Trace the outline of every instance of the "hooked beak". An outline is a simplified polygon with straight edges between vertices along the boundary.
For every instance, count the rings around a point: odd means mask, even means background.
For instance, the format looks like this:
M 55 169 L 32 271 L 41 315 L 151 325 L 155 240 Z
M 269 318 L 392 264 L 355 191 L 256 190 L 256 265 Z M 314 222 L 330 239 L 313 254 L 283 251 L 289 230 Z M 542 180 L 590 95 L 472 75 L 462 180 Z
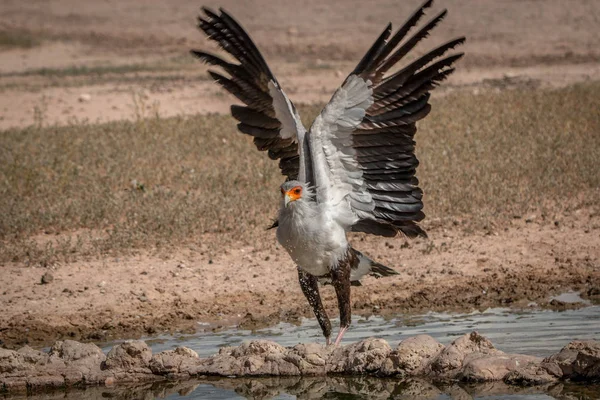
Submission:
M 284 193 L 284 204 L 287 208 L 290 203 L 299 199 L 302 197 L 301 190 L 297 187 L 294 188 Z

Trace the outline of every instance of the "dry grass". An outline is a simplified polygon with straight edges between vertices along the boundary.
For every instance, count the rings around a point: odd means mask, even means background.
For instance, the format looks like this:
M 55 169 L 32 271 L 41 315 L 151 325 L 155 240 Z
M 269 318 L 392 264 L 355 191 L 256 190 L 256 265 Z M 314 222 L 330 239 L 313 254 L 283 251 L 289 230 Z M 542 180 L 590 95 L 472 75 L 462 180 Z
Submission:
M 0 262 L 49 263 L 83 257 L 115 255 L 141 249 L 162 252 L 167 248 L 198 245 L 202 233 L 217 233 L 219 246 L 250 240 L 267 226 L 275 215 L 281 178 L 275 164 L 256 151 L 250 140 L 236 132 L 233 120 L 229 116 L 209 115 L 181 118 L 151 119 L 95 125 L 37 128 L 1 132 L 0 161 Z M 594 83 L 553 91 L 510 91 L 477 95 L 463 91 L 436 100 L 433 114 L 423 123 L 417 137 L 421 162 L 419 176 L 425 190 L 428 218 L 467 217 L 476 221 L 497 221 L 533 211 L 554 212 L 599 203 L 600 117 L 600 84 Z M 304 107 L 302 113 L 312 118 L 318 107 Z
M 426 196 L 426 211 L 433 217 L 467 216 L 474 219 L 491 220 L 501 217 L 521 216 L 529 212 L 552 217 L 553 213 L 568 212 L 583 206 L 600 205 L 600 177 L 598 166 L 600 152 L 600 83 L 578 85 L 558 90 L 509 90 L 496 94 L 474 95 L 467 93 L 458 93 L 434 102 L 434 113 L 421 124 L 417 139 L 421 165 L 419 173 Z

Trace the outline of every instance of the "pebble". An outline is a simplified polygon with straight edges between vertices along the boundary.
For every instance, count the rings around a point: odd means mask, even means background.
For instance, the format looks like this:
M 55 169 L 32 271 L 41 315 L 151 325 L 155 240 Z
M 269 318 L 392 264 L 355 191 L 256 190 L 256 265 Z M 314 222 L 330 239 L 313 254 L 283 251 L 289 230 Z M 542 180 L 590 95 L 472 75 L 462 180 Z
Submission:
M 41 278 L 41 283 L 43 284 L 47 284 L 51 283 L 54 279 L 53 275 L 49 272 L 47 272 L 43 274 Z

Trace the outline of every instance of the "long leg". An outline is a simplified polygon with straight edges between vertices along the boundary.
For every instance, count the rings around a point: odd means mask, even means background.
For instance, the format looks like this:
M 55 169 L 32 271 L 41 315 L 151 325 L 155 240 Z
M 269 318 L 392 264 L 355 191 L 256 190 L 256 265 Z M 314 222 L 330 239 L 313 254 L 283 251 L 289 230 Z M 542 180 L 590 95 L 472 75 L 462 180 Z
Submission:
M 298 272 L 299 280 L 302 291 L 310 304 L 319 323 L 328 346 L 330 342 L 331 330 L 331 324 L 323 306 L 319 292 L 317 278 L 305 272 L 298 268 Z
M 340 330 L 335 341 L 335 345 L 339 344 L 344 334 L 350 325 L 351 319 L 350 289 L 351 285 L 350 278 L 351 270 L 350 266 L 352 261 L 351 256 L 350 256 L 340 261 L 337 267 L 331 270 L 332 283 L 335 289 L 337 298 L 340 315 Z

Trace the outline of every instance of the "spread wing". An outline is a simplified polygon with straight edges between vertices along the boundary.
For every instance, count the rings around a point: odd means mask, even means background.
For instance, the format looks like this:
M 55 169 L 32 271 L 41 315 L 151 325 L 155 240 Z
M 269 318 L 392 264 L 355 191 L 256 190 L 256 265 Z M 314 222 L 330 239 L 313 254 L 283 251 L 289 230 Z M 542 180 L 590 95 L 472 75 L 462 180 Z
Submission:
M 253 136 L 255 144 L 260 151 L 267 151 L 270 159 L 279 159 L 280 171 L 290 179 L 302 179 L 305 174 L 304 167 L 300 168 L 298 146 L 299 136 L 303 136 L 305 131 L 295 107 L 281 88 L 253 41 L 237 21 L 221 8 L 217 13 L 205 7 L 201 10 L 205 13 L 198 17 L 198 26 L 206 35 L 234 58 L 236 62 L 229 62 L 222 58 L 204 51 L 192 50 L 193 54 L 209 65 L 220 67 L 226 75 L 219 72 L 209 71 L 212 78 L 225 89 L 239 99 L 246 106 L 231 105 L 232 116 L 239 121 L 238 128 L 242 133 Z
M 463 54 L 443 55 L 466 40 L 462 37 L 452 40 L 430 51 L 391 74 L 387 72 L 394 66 L 446 16 L 446 9 L 437 15 L 410 37 L 404 40 L 407 34 L 418 22 L 433 0 L 426 0 L 393 36 L 391 24 L 387 27 L 316 119 L 309 134 L 309 138 L 317 197 L 317 201 L 328 204 L 334 216 L 352 230 L 394 237 L 398 230 L 411 237 L 426 234 L 417 224 L 424 218 L 422 196 L 416 176 L 418 161 L 414 153 L 415 145 L 416 122 L 427 115 L 431 108 L 429 103 L 430 91 L 454 71 L 453 65 Z

